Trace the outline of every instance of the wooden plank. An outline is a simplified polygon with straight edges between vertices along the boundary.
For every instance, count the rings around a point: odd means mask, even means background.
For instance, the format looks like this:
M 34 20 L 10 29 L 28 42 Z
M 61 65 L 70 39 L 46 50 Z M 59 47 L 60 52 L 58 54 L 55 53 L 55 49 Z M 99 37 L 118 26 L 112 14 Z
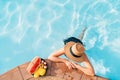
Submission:
M 65 72 L 64 79 L 67 80 L 80 80 L 83 74 L 84 73 L 77 71 L 79 70 L 74 69 L 74 70 L 67 69 L 66 74 Z
M 34 77 L 26 71 L 27 65 L 28 67 L 29 62 L 20 66 L 18 66 L 19 69 L 22 75 L 24 80 L 26 80 L 32 77 Z
M 87 80 L 87 76 L 84 74 L 83 74 L 80 80 Z
M 0 75 L 0 80 L 23 80 L 23 76 L 22 78 L 20 71 L 19 72 L 19 68 L 15 68 L 11 70 L 1 76 Z
M 91 80 L 97 80 L 97 76 L 93 76 L 92 78 L 91 76 Z
M 53 76 L 45 76 L 47 77 L 36 78 L 26 79 L 29 80 L 66 80 L 64 79 L 59 78 L 61 77 Z
M 99 76 L 98 78 L 97 76 L 97 80 L 107 80 L 109 79 L 105 78 Z
M 47 63 L 47 67 L 48 67 L 47 71 L 46 76 L 50 76 L 51 74 L 51 68 L 52 62 L 49 60 L 45 60 Z
M 67 65 L 66 67 L 64 63 L 52 63 L 52 65 L 50 69 L 51 69 L 51 76 L 57 76 L 63 78 L 64 74 L 66 73 L 67 67 Z

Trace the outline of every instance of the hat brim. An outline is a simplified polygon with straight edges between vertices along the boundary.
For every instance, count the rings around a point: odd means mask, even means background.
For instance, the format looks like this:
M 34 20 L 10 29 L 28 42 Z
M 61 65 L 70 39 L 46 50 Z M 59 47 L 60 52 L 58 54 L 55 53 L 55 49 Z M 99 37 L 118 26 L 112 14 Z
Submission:
M 82 62 L 84 59 L 84 53 L 79 57 L 75 57 L 71 54 L 70 49 L 70 47 L 74 45 L 76 43 L 74 42 L 69 42 L 64 46 L 65 54 L 69 59 L 70 59 L 77 62 Z

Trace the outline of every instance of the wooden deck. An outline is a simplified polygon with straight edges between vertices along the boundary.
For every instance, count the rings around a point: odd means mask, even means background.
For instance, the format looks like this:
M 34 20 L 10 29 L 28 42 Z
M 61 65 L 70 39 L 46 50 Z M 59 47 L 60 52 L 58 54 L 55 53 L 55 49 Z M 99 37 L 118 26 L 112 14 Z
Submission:
M 46 61 L 48 65 L 48 69 L 46 75 L 46 76 L 38 78 L 33 78 L 33 76 L 26 71 L 27 65 L 28 67 L 29 62 L 28 62 L 17 67 L 1 75 L 0 76 L 0 80 L 107 80 L 109 79 L 98 76 L 91 77 L 91 76 L 86 75 L 82 72 L 80 72 L 76 70 L 69 70 L 64 63 L 56 63 L 49 61 L 51 60 L 46 60 Z

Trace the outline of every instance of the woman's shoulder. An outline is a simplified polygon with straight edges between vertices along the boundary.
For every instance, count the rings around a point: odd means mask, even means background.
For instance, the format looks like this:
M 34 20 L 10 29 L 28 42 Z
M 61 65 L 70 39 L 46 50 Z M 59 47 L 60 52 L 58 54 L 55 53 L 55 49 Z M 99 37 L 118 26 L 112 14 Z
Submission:
M 84 59 L 83 62 L 89 61 L 88 57 L 87 56 L 85 52 L 83 55 Z

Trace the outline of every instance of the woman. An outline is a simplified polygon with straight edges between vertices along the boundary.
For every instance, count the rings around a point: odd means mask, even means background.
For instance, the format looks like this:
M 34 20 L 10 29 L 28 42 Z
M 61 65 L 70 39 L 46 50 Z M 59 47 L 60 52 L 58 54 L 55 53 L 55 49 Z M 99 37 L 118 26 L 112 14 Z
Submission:
M 64 43 L 65 44 L 64 48 L 63 48 L 52 53 L 48 58 L 49 59 L 52 61 L 57 62 L 61 62 L 65 63 L 68 68 L 71 69 L 77 69 L 83 72 L 88 75 L 93 76 L 94 76 L 94 70 L 92 66 L 85 53 L 85 50 L 82 42 L 80 42 L 82 41 L 74 37 L 70 37 L 66 39 L 65 38 Z M 70 60 L 58 57 L 62 55 L 65 55 L 66 57 L 70 59 Z M 85 66 L 79 65 L 77 64 L 79 63 L 83 63 L 84 65 Z M 73 60 L 75 62 L 72 62 Z M 71 59 L 72 61 L 70 61 Z

